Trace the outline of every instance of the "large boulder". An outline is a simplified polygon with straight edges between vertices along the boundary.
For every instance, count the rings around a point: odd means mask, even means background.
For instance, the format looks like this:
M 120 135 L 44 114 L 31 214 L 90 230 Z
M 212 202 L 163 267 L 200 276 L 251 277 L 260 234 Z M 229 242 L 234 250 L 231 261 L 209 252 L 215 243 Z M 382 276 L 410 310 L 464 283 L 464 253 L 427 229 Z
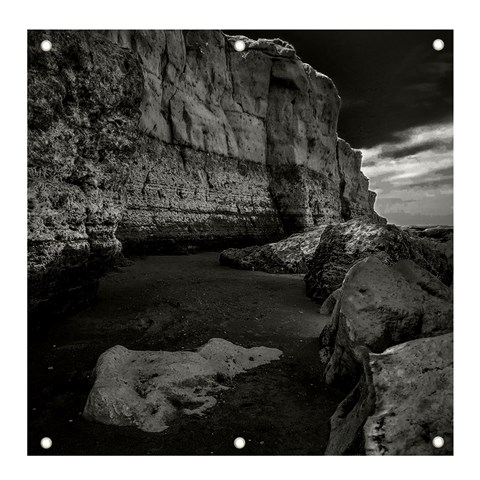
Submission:
M 222 339 L 212 339 L 195 352 L 183 351 L 176 352 L 160 351 L 134 351 L 118 345 L 109 349 L 99 357 L 94 372 L 95 382 L 87 400 L 83 415 L 87 420 L 118 426 L 135 426 L 143 431 L 158 432 L 165 430 L 170 422 L 180 413 L 201 415 L 216 404 L 216 400 L 211 394 L 227 388 L 222 382 L 248 370 L 280 358 L 282 353 L 279 349 L 265 347 L 243 348 Z
M 453 330 L 453 310 L 451 290 L 431 274 L 411 261 L 401 261 L 391 267 L 387 266 L 375 256 L 371 256 L 354 265 L 346 276 L 329 324 L 323 330 L 320 337 L 320 359 L 325 368 L 325 379 L 328 384 L 333 384 L 343 389 L 350 389 L 357 383 L 362 371 L 362 348 L 366 348 L 375 353 L 379 353 L 391 346 L 413 339 L 444 334 Z
M 334 291 L 340 287 L 347 272 L 355 263 L 371 255 L 375 255 L 384 263 L 389 265 L 403 259 L 410 259 L 433 274 L 445 283 L 450 285 L 452 278 L 452 268 L 445 254 L 434 247 L 430 241 L 410 234 L 394 225 L 386 225 L 372 222 L 362 218 L 358 218 L 347 222 L 329 225 L 324 232 L 309 266 L 305 279 L 307 295 L 318 302 L 323 302 Z
M 339 406 L 331 419 L 331 432 L 325 454 L 336 455 L 354 454 L 381 455 L 453 455 L 453 333 L 434 337 L 414 340 L 390 348 L 379 355 L 363 351 L 363 360 L 364 372 L 357 386 Z M 439 448 L 434 446 L 433 441 L 434 437 L 441 437 L 445 444 Z
M 241 249 L 231 248 L 223 251 L 220 256 L 220 264 L 240 269 L 263 271 L 269 273 L 282 273 L 295 274 L 307 272 L 307 265 L 313 255 L 327 226 L 320 226 L 301 233 L 294 234 L 278 242 L 259 246 L 252 246 Z

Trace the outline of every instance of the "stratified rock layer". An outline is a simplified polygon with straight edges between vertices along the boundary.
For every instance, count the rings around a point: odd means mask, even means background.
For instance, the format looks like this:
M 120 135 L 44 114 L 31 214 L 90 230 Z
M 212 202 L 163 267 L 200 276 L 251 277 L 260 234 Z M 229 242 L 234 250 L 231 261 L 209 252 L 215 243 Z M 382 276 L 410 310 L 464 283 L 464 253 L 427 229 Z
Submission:
M 361 154 L 336 137 L 340 99 L 332 81 L 299 59 L 292 46 L 280 40 L 252 40 L 245 37 L 246 49 L 241 53 L 234 50 L 233 44 L 239 37 L 229 37 L 217 31 L 147 31 L 106 31 L 105 35 L 122 46 L 137 53 L 141 61 L 145 79 L 145 92 L 141 108 L 140 128 L 150 136 L 165 142 L 194 149 L 192 154 L 183 149 L 182 158 L 158 162 L 165 155 L 151 156 L 128 188 L 127 213 L 119 231 L 119 237 L 126 245 L 145 233 L 149 243 L 163 243 L 172 237 L 182 242 L 186 237 L 192 245 L 204 238 L 209 243 L 215 238 L 261 240 L 285 233 L 290 234 L 311 226 L 363 215 L 378 219 L 373 209 L 374 194 L 368 191 L 368 181 L 360 171 Z M 172 225 L 181 230 L 170 234 Z M 176 172 L 179 163 L 186 171 Z M 165 193 L 167 198 L 157 195 L 158 191 Z M 350 206 L 342 211 L 342 203 Z M 185 231 L 189 224 L 193 231 Z
M 83 415 L 88 420 L 119 426 L 135 426 L 144 431 L 157 432 L 165 430 L 173 419 L 181 413 L 201 415 L 216 404 L 216 400 L 212 394 L 228 388 L 221 382 L 238 374 L 280 358 L 282 352 L 277 349 L 264 347 L 244 348 L 222 339 L 212 339 L 195 352 L 133 351 L 119 345 L 111 348 L 100 356 L 94 371 L 95 382 L 87 400 Z
M 103 38 L 79 32 L 65 32 L 48 35 L 53 44 L 52 52 L 42 52 L 39 46 L 46 34 L 40 32 L 29 32 L 28 67 L 28 297 L 30 311 L 52 313 L 86 303 L 95 293 L 98 279 L 121 250 L 121 244 L 114 234 L 124 209 L 123 189 L 128 179 L 131 163 L 138 154 L 138 139 L 137 126 L 140 116 L 139 107 L 142 97 L 142 70 L 134 54 L 120 48 Z
M 368 182 L 360 171 L 360 154 L 336 136 L 340 99 L 332 81 L 298 59 L 292 46 L 280 40 L 245 40 L 247 48 L 242 54 L 233 49 L 234 38 L 215 31 L 108 31 L 104 32 L 32 31 L 28 35 L 29 221 L 29 305 L 31 311 L 60 312 L 93 296 L 99 276 L 107 269 L 123 245 L 126 251 L 166 252 L 270 242 L 306 228 L 361 216 L 380 221 L 373 209 L 374 194 L 368 191 Z M 46 37 L 54 44 L 51 52 L 43 52 L 38 45 Z
M 403 259 L 410 259 L 439 278 L 446 284 L 450 284 L 452 280 L 452 267 L 444 252 L 440 251 L 431 241 L 410 234 L 394 225 L 384 225 L 359 218 L 350 221 L 328 226 L 322 236 L 316 251 L 309 265 L 309 269 L 305 279 L 307 295 L 318 302 L 324 302 L 330 294 L 341 286 L 347 272 L 355 263 L 373 254 L 385 263 L 389 265 Z
M 356 388 L 339 406 L 331 419 L 331 432 L 325 455 L 339 455 L 364 453 L 368 455 L 453 455 L 453 333 L 443 335 L 410 341 L 390 348 L 380 354 L 366 353 L 364 357 L 364 374 Z M 439 448 L 433 445 L 434 437 L 441 437 L 445 444 Z
M 269 273 L 279 273 L 294 274 L 307 272 L 307 266 L 315 251 L 326 226 L 319 226 L 305 232 L 292 235 L 281 241 L 260 246 L 252 246 L 241 249 L 231 248 L 223 251 L 220 256 L 220 264 L 240 269 L 263 271 Z

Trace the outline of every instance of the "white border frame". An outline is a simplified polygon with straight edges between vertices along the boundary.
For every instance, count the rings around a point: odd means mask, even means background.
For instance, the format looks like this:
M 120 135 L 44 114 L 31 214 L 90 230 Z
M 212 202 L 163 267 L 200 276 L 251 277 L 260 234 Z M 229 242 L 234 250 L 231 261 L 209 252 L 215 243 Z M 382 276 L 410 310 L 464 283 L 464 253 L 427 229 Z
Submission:
M 401 2 L 365 1 L 308 2 L 304 0 L 265 2 L 247 0 L 239 2 L 182 0 L 168 5 L 160 1 L 113 1 L 85 0 L 79 3 L 55 0 L 48 2 L 13 2 L 3 4 L 2 30 L 2 144 L 3 187 L 1 191 L 2 223 L 1 250 L 5 263 L 2 274 L 3 343 L 2 348 L 2 434 L 1 439 L 2 467 L 5 477 L 42 479 L 99 477 L 132 478 L 152 477 L 253 479 L 265 477 L 290 479 L 306 475 L 318 478 L 329 476 L 360 479 L 378 476 L 404 480 L 409 473 L 414 478 L 452 478 L 463 466 L 471 472 L 478 471 L 476 463 L 478 420 L 475 404 L 478 398 L 477 367 L 473 354 L 478 347 L 479 331 L 478 306 L 472 302 L 477 297 L 478 247 L 479 232 L 477 215 L 479 173 L 476 143 L 478 136 L 478 83 L 479 75 L 477 43 L 478 14 L 472 1 L 431 1 L 405 0 Z M 455 403 L 455 455 L 451 457 L 396 457 L 389 460 L 369 457 L 188 457 L 27 457 L 26 330 L 26 30 L 38 28 L 61 29 L 112 28 L 291 29 L 454 29 L 455 115 Z

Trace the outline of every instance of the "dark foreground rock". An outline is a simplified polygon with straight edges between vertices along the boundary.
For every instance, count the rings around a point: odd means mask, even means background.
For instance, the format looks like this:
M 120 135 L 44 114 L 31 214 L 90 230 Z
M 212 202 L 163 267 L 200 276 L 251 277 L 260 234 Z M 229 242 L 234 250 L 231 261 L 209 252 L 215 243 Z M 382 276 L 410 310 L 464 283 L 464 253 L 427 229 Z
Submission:
M 374 255 L 359 262 L 350 269 L 345 279 L 329 325 L 325 328 L 320 337 L 320 358 L 325 368 L 325 379 L 327 383 L 345 390 L 353 388 L 357 382 L 362 372 L 362 348 L 366 348 L 375 353 L 380 353 L 387 348 L 413 339 L 444 334 L 453 330 L 453 315 L 452 292 L 434 276 L 411 261 L 401 261 L 391 267 L 384 264 Z
M 452 282 L 452 267 L 444 252 L 440 251 L 430 240 L 411 234 L 394 225 L 386 225 L 370 222 L 363 219 L 355 219 L 350 221 L 327 226 L 322 236 L 321 240 L 309 265 L 308 273 L 305 277 L 307 296 L 319 302 L 324 302 L 330 294 L 341 286 L 347 272 L 355 263 L 371 255 L 377 256 L 383 263 L 390 265 L 402 259 L 410 259 L 448 285 Z
M 220 264 L 240 269 L 263 271 L 269 273 L 285 273 L 289 274 L 306 273 L 308 263 L 311 259 L 327 226 L 320 226 L 305 232 L 295 234 L 285 239 L 278 242 L 259 246 L 252 246 L 241 249 L 231 248 L 223 251 L 220 256 Z
M 331 431 L 328 445 L 325 454 L 330 455 L 363 454 L 372 455 L 453 455 L 453 333 L 435 337 L 413 340 L 390 348 L 380 354 L 368 353 L 364 351 L 363 358 L 364 372 L 358 384 L 348 397 L 340 404 L 331 420 Z M 444 447 L 436 448 L 431 441 L 438 436 L 444 440 Z
M 326 454 L 341 455 L 351 454 L 394 455 L 451 454 L 453 450 L 452 439 L 452 401 L 453 303 L 452 290 L 432 274 L 410 260 L 402 260 L 389 267 L 375 256 L 370 256 L 354 265 L 347 274 L 340 290 L 336 292 L 337 299 L 330 322 L 320 334 L 320 361 L 324 368 L 325 383 L 350 392 L 340 404 L 331 419 L 331 431 Z M 438 450 L 431 442 L 438 435 L 445 440 L 445 446 Z
M 142 430 L 152 432 L 160 432 L 166 429 L 171 421 L 181 413 L 188 415 L 201 415 L 216 404 L 214 393 L 228 388 L 222 382 L 248 370 L 280 358 L 282 353 L 279 349 L 263 347 L 244 348 L 222 339 L 214 338 L 194 352 L 184 351 L 175 352 L 161 351 L 133 351 L 119 345 L 111 348 L 100 356 L 94 371 L 95 381 L 82 415 L 88 420 L 119 426 L 135 426 Z

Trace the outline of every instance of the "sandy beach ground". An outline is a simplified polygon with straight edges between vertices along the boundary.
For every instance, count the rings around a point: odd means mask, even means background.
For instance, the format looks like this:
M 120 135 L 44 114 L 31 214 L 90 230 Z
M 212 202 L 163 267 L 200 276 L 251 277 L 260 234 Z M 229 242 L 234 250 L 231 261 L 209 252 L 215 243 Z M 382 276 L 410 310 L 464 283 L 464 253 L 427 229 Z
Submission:
M 230 269 L 219 265 L 217 252 L 183 256 L 151 256 L 131 259 L 128 266 L 118 268 L 102 279 L 95 304 L 75 315 L 58 320 L 29 326 L 29 454 L 78 455 L 174 455 L 179 454 L 226 455 L 323 454 L 328 439 L 329 418 L 342 398 L 342 394 L 322 384 L 318 364 L 318 335 L 329 318 L 318 314 L 318 306 L 305 297 L 303 275 L 278 275 Z M 91 373 L 99 355 L 112 346 L 119 344 L 134 350 L 194 350 L 215 336 L 246 347 L 262 345 L 281 349 L 284 353 L 280 360 L 239 375 L 227 383 L 230 389 L 217 395 L 218 403 L 202 417 L 182 416 L 163 433 L 146 433 L 131 427 L 115 427 L 85 421 L 81 414 L 91 387 Z M 233 441 L 238 435 L 246 439 L 246 447 L 240 451 L 234 448 Z M 46 435 L 53 440 L 52 448 L 43 451 L 39 441 Z

